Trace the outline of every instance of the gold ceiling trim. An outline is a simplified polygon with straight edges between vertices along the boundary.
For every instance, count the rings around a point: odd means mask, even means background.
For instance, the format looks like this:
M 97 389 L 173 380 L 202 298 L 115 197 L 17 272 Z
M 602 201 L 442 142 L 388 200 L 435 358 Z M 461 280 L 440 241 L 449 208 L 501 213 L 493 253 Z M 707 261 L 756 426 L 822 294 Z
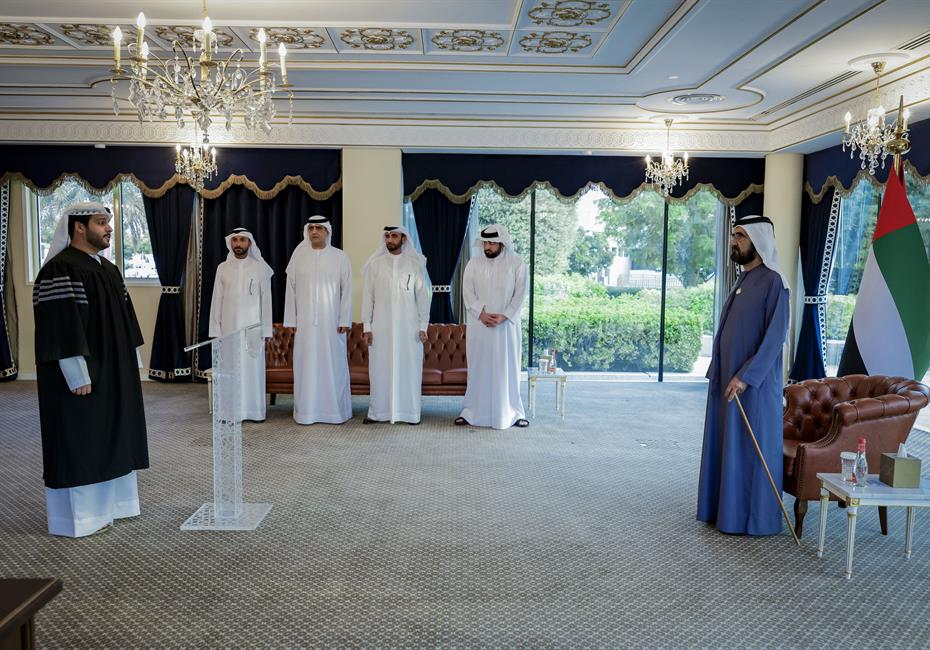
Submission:
M 556 0 L 552 2 L 541 2 L 527 12 L 527 16 L 536 25 L 543 25 L 554 28 L 570 28 L 588 26 L 596 26 L 601 23 L 610 20 L 612 14 L 610 5 L 596 0 Z
M 562 202 L 571 203 L 593 189 L 598 188 L 611 199 L 618 202 L 627 202 L 632 200 L 642 192 L 649 190 L 655 191 L 655 184 L 643 182 L 624 197 L 617 194 L 602 181 L 590 181 L 573 194 L 563 195 L 551 182 L 535 180 L 516 195 L 507 194 L 494 180 L 480 180 L 462 194 L 456 194 L 438 179 L 427 179 L 420 183 L 411 194 L 405 195 L 404 199 L 413 202 L 428 190 L 437 190 L 452 203 L 463 204 L 470 201 L 477 192 L 485 188 L 491 188 L 511 202 L 520 202 L 535 189 L 544 189 L 552 193 Z M 669 202 L 673 204 L 685 203 L 697 193 L 705 190 L 713 192 L 724 205 L 737 205 L 753 194 L 763 192 L 764 184 L 751 184 L 735 197 L 729 199 L 711 183 L 697 183 L 681 197 L 668 197 Z
M 877 190 L 882 191 L 887 181 L 881 182 L 866 170 L 860 169 L 846 188 L 836 175 L 830 175 L 824 182 L 819 191 L 815 192 L 809 181 L 805 181 L 804 190 L 813 204 L 819 204 L 829 190 L 833 189 L 843 197 L 848 197 L 855 189 L 860 182 L 869 182 Z M 917 179 L 922 183 L 930 183 L 930 169 L 926 175 L 921 175 L 910 160 L 904 160 L 904 168 L 907 174 Z
M 328 39 L 313 28 L 291 27 L 266 27 L 265 30 L 268 40 L 276 45 L 284 43 L 289 50 L 300 49 L 318 49 L 326 46 Z M 258 36 L 259 28 L 251 28 L 249 32 L 249 39 L 255 43 L 259 43 Z
M 173 43 L 176 41 L 186 48 L 191 48 L 194 41 L 194 34 L 195 30 L 202 29 L 198 26 L 182 25 L 155 25 L 154 30 L 155 36 L 167 45 L 167 49 L 171 49 Z M 233 47 L 236 42 L 236 38 L 234 34 L 221 27 L 214 26 L 212 31 L 216 37 L 217 46 L 221 48 L 228 48 Z
M 40 29 L 37 25 L 30 23 L 0 23 L 0 44 L 19 46 L 25 47 L 48 46 L 55 44 L 54 38 L 47 31 Z
M 499 31 L 488 31 L 476 29 L 457 29 L 453 30 L 442 30 L 432 36 L 431 41 L 438 48 L 445 51 L 466 52 L 464 53 L 485 51 L 490 52 L 496 51 L 505 44 L 506 40 Z
M 367 28 L 346 28 L 340 34 L 340 40 L 353 49 L 361 49 L 369 51 L 385 51 L 406 50 L 415 43 L 415 38 L 409 31 L 400 29 L 369 27 Z
M 569 52 L 578 53 L 588 48 L 594 43 L 590 34 L 564 31 L 547 31 L 545 32 L 531 32 L 519 38 L 519 44 L 524 52 L 542 54 L 563 54 Z
M 112 31 L 116 25 L 106 25 L 79 23 L 66 23 L 54 25 L 60 30 L 62 35 L 70 40 L 75 41 L 83 45 L 93 47 L 112 47 L 113 43 Z

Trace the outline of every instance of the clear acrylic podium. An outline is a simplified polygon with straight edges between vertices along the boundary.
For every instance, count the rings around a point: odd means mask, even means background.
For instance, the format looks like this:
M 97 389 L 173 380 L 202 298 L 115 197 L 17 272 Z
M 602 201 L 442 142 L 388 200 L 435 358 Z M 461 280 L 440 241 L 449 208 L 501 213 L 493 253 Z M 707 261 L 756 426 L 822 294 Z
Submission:
M 180 526 L 181 530 L 255 530 L 273 506 L 268 503 L 243 503 L 241 420 L 242 360 L 244 354 L 253 356 L 264 353 L 261 324 L 257 323 L 227 335 L 184 348 L 185 352 L 210 344 L 212 349 L 213 451 L 214 500 L 204 504 Z

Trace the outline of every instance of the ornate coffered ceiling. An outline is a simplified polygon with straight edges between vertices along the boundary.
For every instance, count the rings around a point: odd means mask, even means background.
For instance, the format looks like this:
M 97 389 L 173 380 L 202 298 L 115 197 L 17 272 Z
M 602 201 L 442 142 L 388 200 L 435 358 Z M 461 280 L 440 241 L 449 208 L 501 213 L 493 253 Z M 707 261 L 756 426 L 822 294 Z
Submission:
M 408 137 L 396 146 L 604 150 L 651 148 L 663 133 L 649 119 L 670 114 L 685 114 L 672 131 L 690 151 L 753 152 L 819 147 L 836 139 L 845 107 L 872 102 L 873 82 L 868 74 L 850 71 L 845 62 L 859 55 L 880 51 L 906 51 L 910 60 L 887 71 L 882 91 L 890 106 L 902 88 L 916 118 L 930 117 L 930 0 L 443 0 L 315 0 L 277 0 L 273 3 L 227 0 L 209 7 L 222 52 L 241 49 L 247 58 L 258 59 L 257 28 L 264 27 L 271 44 L 286 43 L 291 84 L 295 86 L 293 126 L 282 121 L 262 144 L 383 144 Z M 117 24 L 125 34 L 135 34 L 135 15 L 142 9 L 148 18 L 146 37 L 157 56 L 165 56 L 175 41 L 189 48 L 202 4 L 196 0 L 140 0 L 117 4 L 107 0 L 5 0 L 0 7 L 0 138 L 10 140 L 118 141 L 123 136 L 140 141 L 181 139 L 170 125 L 132 126 L 130 115 L 114 116 L 110 107 L 108 73 L 112 52 L 110 32 Z M 252 135 L 217 133 L 217 142 L 259 143 Z

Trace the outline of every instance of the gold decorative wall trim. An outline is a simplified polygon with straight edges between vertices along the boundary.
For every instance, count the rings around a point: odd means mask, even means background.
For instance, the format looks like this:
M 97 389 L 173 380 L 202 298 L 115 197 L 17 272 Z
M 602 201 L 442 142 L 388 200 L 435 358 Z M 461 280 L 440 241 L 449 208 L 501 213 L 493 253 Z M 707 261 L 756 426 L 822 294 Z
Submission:
M 819 190 L 815 192 L 809 181 L 805 181 L 804 190 L 813 204 L 820 204 L 829 189 L 833 188 L 842 197 L 848 197 L 860 182 L 868 182 L 879 191 L 884 189 L 885 183 L 880 181 L 865 170 L 860 170 L 853 178 L 848 187 L 845 187 L 835 175 L 828 176 Z M 930 183 L 930 172 L 925 175 L 920 174 L 915 167 L 909 160 L 904 160 L 904 168 L 907 174 L 923 183 Z
M 187 183 L 176 173 L 159 187 L 151 188 L 133 174 L 119 174 L 102 187 L 93 186 L 79 175 L 71 172 L 61 174 L 47 187 L 40 187 L 20 172 L 8 172 L 0 176 L 0 183 L 10 180 L 18 180 L 38 195 L 47 195 L 54 191 L 60 184 L 69 180 L 77 183 L 90 193 L 98 195 L 112 192 L 115 186 L 124 180 L 128 180 L 135 184 L 146 197 L 159 198 L 178 183 Z M 299 176 L 286 176 L 268 190 L 263 190 L 253 181 L 246 176 L 232 174 L 215 189 L 203 189 L 200 194 L 205 198 L 214 199 L 234 185 L 243 185 L 261 199 L 271 199 L 288 187 L 295 185 L 299 187 L 315 200 L 327 200 L 343 187 L 341 177 L 325 190 L 317 190 Z
M 414 201 L 426 191 L 432 189 L 437 190 L 452 203 L 462 204 L 470 201 L 476 192 L 489 187 L 508 200 L 514 202 L 520 202 L 535 189 L 544 189 L 552 193 L 562 202 L 573 203 L 584 194 L 598 187 L 606 195 L 616 202 L 627 202 L 636 198 L 642 191 L 654 190 L 653 184 L 644 182 L 624 196 L 616 195 L 611 188 L 602 182 L 589 182 L 572 195 L 564 195 L 548 181 L 534 181 L 516 195 L 510 195 L 494 181 L 482 180 L 474 184 L 463 194 L 456 194 L 439 180 L 430 179 L 423 181 L 411 194 L 404 196 L 405 200 Z M 731 206 L 738 205 L 752 194 L 763 192 L 764 184 L 751 184 L 735 197 L 731 198 L 725 196 L 711 183 L 698 183 L 682 197 L 668 197 L 670 204 L 681 204 L 686 202 L 698 192 L 706 190 L 713 192 L 724 205 Z

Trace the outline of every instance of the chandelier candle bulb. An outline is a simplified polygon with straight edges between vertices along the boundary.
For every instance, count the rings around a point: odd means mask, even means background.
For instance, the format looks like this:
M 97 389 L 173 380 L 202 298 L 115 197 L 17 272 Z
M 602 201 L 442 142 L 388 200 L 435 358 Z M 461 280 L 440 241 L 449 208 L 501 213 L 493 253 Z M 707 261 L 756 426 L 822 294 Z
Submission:
M 260 71 L 264 73 L 267 60 L 267 42 L 266 44 L 267 37 L 264 28 L 258 30 L 258 38 L 260 45 L 260 58 L 259 62 L 260 66 Z
M 115 66 L 115 70 L 119 70 L 120 68 L 121 49 L 122 33 L 120 28 L 118 25 L 113 32 L 114 60 Z
M 142 74 L 143 78 L 147 77 L 146 76 L 147 70 L 147 61 L 149 53 L 149 47 L 147 42 L 143 42 L 141 48 L 140 54 Z
M 845 114 L 844 118 L 845 122 L 845 133 L 849 134 L 850 130 L 850 126 L 852 117 L 850 112 L 848 110 Z
M 288 81 L 287 80 L 286 57 L 287 49 L 282 41 L 279 45 L 278 51 L 280 59 L 280 64 L 282 80 L 282 84 L 287 85 Z
M 136 21 L 137 29 L 137 42 L 136 47 L 137 53 L 141 51 L 143 43 L 144 35 L 144 29 L 146 25 L 146 19 L 144 13 L 140 12 L 138 16 Z
M 909 109 L 905 109 L 903 113 L 902 130 L 907 131 L 908 129 L 908 122 L 910 117 L 910 113 Z

